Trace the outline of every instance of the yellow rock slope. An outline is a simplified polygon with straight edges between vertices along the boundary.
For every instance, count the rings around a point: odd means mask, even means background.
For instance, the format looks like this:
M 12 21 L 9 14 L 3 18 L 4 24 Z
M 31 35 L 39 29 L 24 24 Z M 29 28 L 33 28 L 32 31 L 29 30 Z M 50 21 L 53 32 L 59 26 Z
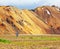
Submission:
M 31 10 L 27 10 L 27 9 L 20 10 L 15 7 L 11 6 L 0 6 L 0 34 L 13 34 L 17 33 L 22 34 L 53 34 L 54 32 L 52 28 L 47 24 L 45 23 L 43 19 L 39 18 L 41 19 L 37 18 L 39 17 L 36 13 Z

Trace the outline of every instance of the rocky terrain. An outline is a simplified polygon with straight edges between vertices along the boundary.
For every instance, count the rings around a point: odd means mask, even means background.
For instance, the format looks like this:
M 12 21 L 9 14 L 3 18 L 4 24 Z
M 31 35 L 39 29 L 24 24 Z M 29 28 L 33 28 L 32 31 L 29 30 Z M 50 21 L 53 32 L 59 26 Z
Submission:
M 50 6 L 46 6 L 38 7 L 37 8 L 33 10 L 23 9 L 19 9 L 15 7 L 11 6 L 0 6 L 0 32 L 1 36 L 2 34 L 6 35 L 7 33 L 7 35 L 12 34 L 17 34 L 15 33 L 24 34 L 38 34 L 36 35 L 41 34 L 60 34 L 60 12 L 59 8 Z

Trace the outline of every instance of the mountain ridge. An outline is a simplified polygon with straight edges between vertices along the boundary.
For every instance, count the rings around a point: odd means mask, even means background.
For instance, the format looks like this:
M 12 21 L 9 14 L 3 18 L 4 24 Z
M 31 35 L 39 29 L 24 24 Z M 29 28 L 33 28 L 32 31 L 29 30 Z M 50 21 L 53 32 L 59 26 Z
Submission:
M 56 10 L 56 7 L 46 6 L 39 7 L 33 10 L 24 9 L 22 10 L 12 6 L 0 6 L 0 34 L 17 34 L 15 33 L 22 34 L 37 34 L 35 35 L 40 34 L 60 34 L 60 30 L 59 32 L 60 28 L 59 30 L 60 22 L 59 24 L 60 19 L 59 21 L 60 15 L 59 17 L 60 14 L 58 10 Z M 49 15 L 50 12 L 52 12 L 52 15 L 55 15 L 53 16 L 51 16 L 51 14 Z M 49 13 L 45 11 L 48 10 L 49 12 Z M 56 21 L 56 26 L 55 24 Z M 46 8 L 47 8 L 47 9 L 46 10 Z M 53 10 L 52 11 L 52 9 L 53 9 Z M 57 15 L 56 16 L 56 14 L 57 14 Z M 52 17 L 53 17 L 53 18 L 52 19 Z M 55 19 L 54 20 L 54 18 L 55 18 Z M 47 21 L 47 19 L 48 19 L 48 20 Z M 53 21 L 53 22 L 52 23 L 52 21 Z M 57 30 L 57 28 L 58 28 L 58 29 Z

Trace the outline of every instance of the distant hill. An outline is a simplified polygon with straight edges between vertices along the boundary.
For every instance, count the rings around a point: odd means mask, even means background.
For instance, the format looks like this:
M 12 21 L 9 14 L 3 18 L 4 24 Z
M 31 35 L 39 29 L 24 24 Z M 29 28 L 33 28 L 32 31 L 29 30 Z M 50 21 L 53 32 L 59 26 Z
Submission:
M 24 34 L 60 34 L 60 9 L 56 7 L 49 6 L 45 6 L 39 7 L 35 9 L 31 10 L 25 9 L 21 10 L 16 8 L 17 7 L 9 6 L 0 6 L 0 34 L 17 34 L 15 33 Z

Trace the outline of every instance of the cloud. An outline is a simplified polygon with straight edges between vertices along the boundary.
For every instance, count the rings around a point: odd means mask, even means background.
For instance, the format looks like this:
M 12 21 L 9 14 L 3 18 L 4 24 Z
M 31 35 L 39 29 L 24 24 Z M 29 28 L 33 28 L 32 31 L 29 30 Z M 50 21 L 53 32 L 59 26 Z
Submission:
M 49 3 L 51 4 L 49 5 L 53 5 L 60 6 L 60 0 L 45 0 Z
M 60 6 L 60 0 L 0 0 L 0 5 L 10 5 L 15 6 L 19 8 L 28 8 L 29 9 L 34 8 L 38 6 L 47 5 L 55 5 Z
M 41 0 L 1 0 L 0 3 L 0 5 L 7 5 L 11 4 L 22 5 L 30 5 L 35 3 L 35 4 Z
M 21 8 L 25 8 L 23 7 L 27 8 L 31 8 L 35 7 L 36 4 L 40 1 L 42 0 L 0 0 L 0 5 L 9 5 L 16 6 Z

